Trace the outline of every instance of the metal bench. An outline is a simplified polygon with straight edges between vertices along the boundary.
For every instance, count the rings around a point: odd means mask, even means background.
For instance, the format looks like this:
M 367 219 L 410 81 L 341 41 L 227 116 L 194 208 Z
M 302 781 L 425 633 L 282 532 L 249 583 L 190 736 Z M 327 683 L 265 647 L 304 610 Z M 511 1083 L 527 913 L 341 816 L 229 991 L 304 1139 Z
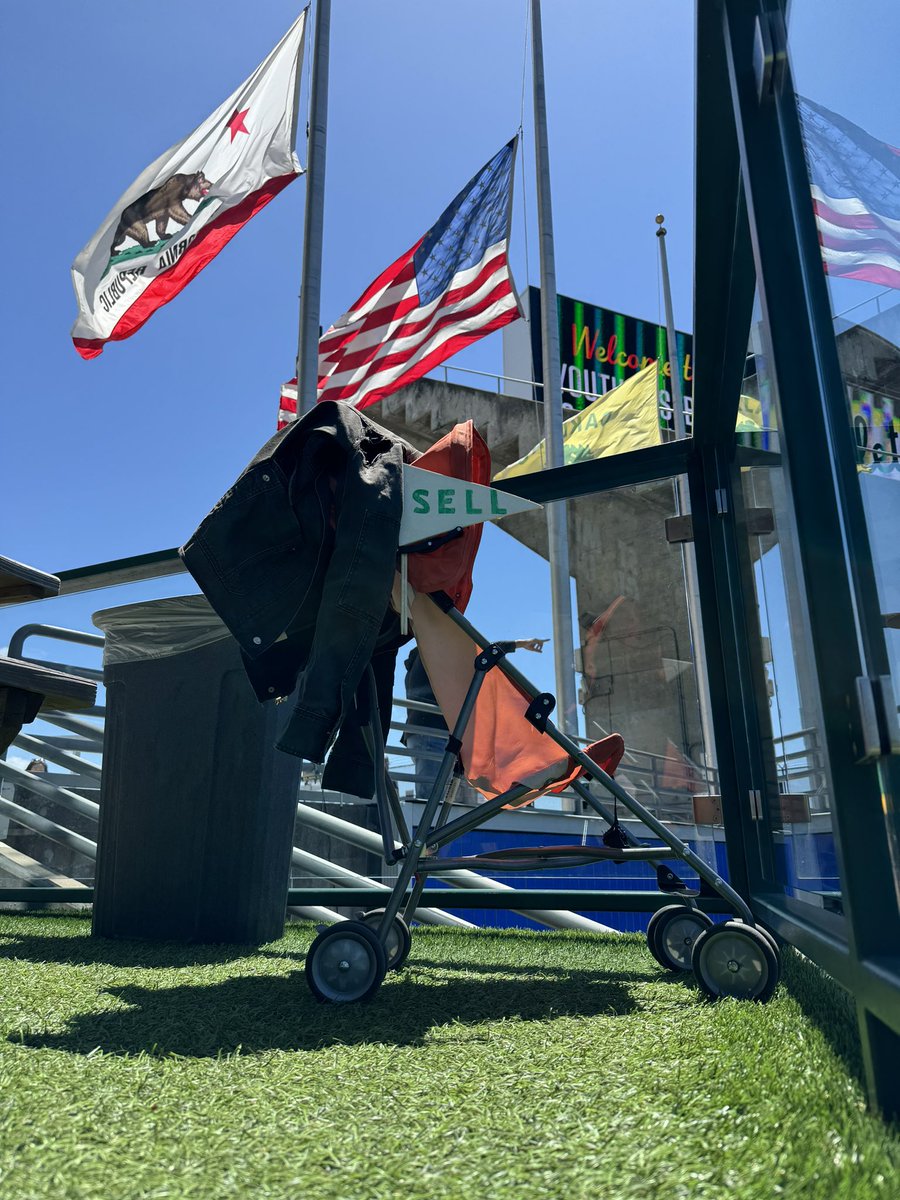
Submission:
M 0 657 L 0 754 L 4 753 L 25 724 L 32 722 L 43 707 L 67 711 L 90 708 L 96 700 L 96 683 L 20 659 Z M 0 555 L 0 606 L 29 600 L 47 598 L 59 594 L 60 584 L 59 578 Z

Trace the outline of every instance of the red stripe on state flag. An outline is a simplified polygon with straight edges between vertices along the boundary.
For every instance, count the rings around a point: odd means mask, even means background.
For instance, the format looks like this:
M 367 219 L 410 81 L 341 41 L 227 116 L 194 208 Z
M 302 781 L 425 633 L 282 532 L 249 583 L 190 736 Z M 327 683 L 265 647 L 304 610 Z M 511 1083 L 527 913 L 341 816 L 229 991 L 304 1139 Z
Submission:
M 125 339 L 138 330 L 158 309 L 166 304 L 186 286 L 256 214 L 298 176 L 297 172 L 269 179 L 264 186 L 248 195 L 238 204 L 226 210 L 202 229 L 192 244 L 173 267 L 156 277 L 117 322 L 109 336 L 103 339 L 73 338 L 76 350 L 83 359 L 92 359 L 100 355 L 107 342 Z

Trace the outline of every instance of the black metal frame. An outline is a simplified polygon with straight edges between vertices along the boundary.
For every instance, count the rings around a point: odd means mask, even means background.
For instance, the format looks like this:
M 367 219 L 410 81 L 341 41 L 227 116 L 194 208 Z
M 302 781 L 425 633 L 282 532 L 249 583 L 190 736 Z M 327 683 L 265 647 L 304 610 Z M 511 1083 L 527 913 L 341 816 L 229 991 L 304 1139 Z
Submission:
M 782 0 L 709 0 L 698 8 L 696 357 L 705 376 L 697 381 L 697 394 L 716 397 L 714 373 L 718 372 L 724 422 L 733 419 L 755 281 L 771 343 L 772 367 L 781 399 L 782 453 L 787 462 L 833 792 L 834 832 L 840 866 L 845 920 L 787 897 L 775 887 L 759 840 L 743 839 L 753 910 L 849 988 L 856 998 L 866 1076 L 872 1101 L 890 1116 L 900 1112 L 900 929 L 897 883 L 889 849 L 896 832 L 889 798 L 900 794 L 900 765 L 894 757 L 864 762 L 862 722 L 856 703 L 856 681 L 888 674 L 888 666 L 872 559 L 856 468 L 856 455 L 846 405 L 792 85 Z M 725 597 L 732 620 L 720 626 L 738 660 L 737 682 L 748 697 L 761 682 L 759 663 L 753 661 L 754 640 L 744 633 L 753 604 L 752 583 L 739 552 L 740 467 L 726 457 L 723 425 L 698 416 L 698 459 L 714 461 L 735 513 L 734 521 L 706 543 L 707 574 Z M 739 767 L 736 799 L 764 786 L 766 766 L 757 753 Z M 730 255 L 717 261 L 708 251 L 719 227 L 731 217 L 735 233 Z M 717 311 L 724 290 L 728 296 L 724 329 Z M 722 212 L 722 187 L 730 184 L 729 203 Z
M 730 878 L 757 916 L 835 977 L 856 999 L 866 1080 L 872 1105 L 891 1117 L 900 1115 L 900 822 L 895 806 L 900 790 L 900 761 L 888 753 L 868 756 L 856 688 L 889 673 L 872 559 L 856 468 L 856 450 L 847 411 L 787 55 L 786 0 L 703 0 L 697 7 L 695 306 L 695 398 L 692 439 L 508 481 L 503 486 L 529 499 L 547 501 L 591 494 L 685 472 L 689 481 L 696 557 Z M 767 706 L 741 482 L 741 467 L 782 465 L 788 470 L 830 772 L 844 916 L 787 896 L 775 876 L 771 827 L 751 811 L 751 796 L 764 793 L 773 768 L 760 723 Z M 772 368 L 782 402 L 780 455 L 736 445 L 734 431 L 756 287 L 771 338 Z
M 639 859 L 656 868 L 658 887 L 671 898 L 693 908 L 699 896 L 716 896 L 747 925 L 756 924 L 751 908 L 737 891 L 550 721 L 554 698 L 536 688 L 508 659 L 514 643 L 491 643 L 439 592 L 421 600 L 433 603 L 479 647 L 473 661 L 473 675 L 414 834 L 409 834 L 397 795 L 387 772 L 376 768 L 375 793 L 387 862 L 401 864 L 390 895 L 384 899 L 377 936 L 385 946 L 396 916 L 411 921 L 422 898 L 427 877 L 465 868 L 499 871 L 579 866 L 605 859 L 620 860 Z M 624 845 L 596 847 L 536 847 L 455 858 L 437 856 L 437 851 L 535 790 L 517 783 L 501 795 L 485 800 L 463 816 L 451 820 L 455 780 L 459 775 L 459 750 L 488 670 L 501 670 L 527 701 L 527 719 L 581 767 L 585 778 L 598 783 L 640 821 L 668 850 L 644 844 L 622 830 Z M 384 741 L 379 722 L 374 676 L 369 670 L 369 705 L 365 735 L 376 764 L 383 761 Z M 608 822 L 615 818 L 580 778 L 572 783 L 583 801 Z M 698 874 L 699 889 L 690 889 L 661 860 L 673 858 L 683 861 Z

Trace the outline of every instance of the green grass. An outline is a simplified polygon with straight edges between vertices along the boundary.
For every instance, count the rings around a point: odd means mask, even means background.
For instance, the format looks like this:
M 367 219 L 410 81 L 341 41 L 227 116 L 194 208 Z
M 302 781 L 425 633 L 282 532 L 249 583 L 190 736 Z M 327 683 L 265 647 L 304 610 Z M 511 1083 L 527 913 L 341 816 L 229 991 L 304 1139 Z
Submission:
M 407 970 L 389 977 L 373 1001 L 363 1006 L 321 1006 L 310 996 L 301 969 L 312 926 L 291 926 L 284 939 L 262 948 L 190 947 L 93 939 L 81 918 L 2 916 L 0 925 L 0 1200 L 214 1200 L 221 1197 L 304 1200 L 641 1200 L 891 1199 L 898 1194 L 900 1140 L 864 1107 L 850 1008 L 840 990 L 798 955 L 787 956 L 785 982 L 769 1005 L 703 1002 L 691 979 L 669 978 L 656 966 L 639 937 L 416 929 Z

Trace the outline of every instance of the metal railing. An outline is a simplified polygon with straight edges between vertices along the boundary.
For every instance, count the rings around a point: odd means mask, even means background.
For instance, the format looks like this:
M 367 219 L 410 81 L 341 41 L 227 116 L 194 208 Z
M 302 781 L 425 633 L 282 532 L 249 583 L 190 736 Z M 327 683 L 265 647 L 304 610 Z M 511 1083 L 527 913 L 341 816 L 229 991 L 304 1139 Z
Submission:
M 493 373 L 451 365 L 446 363 L 430 371 L 427 378 L 440 378 L 446 383 L 450 383 L 449 372 L 492 380 L 495 386 L 491 388 L 481 388 L 477 390 L 490 391 L 498 395 L 505 395 L 503 384 L 511 383 L 523 388 L 542 389 L 544 385 L 541 381 Z M 609 394 L 612 389 L 599 393 L 562 386 L 560 393 L 592 402 Z M 692 406 L 686 400 L 683 411 L 689 430 L 692 414 Z M 544 400 L 535 397 L 516 394 L 515 398 L 542 405 Z M 671 405 L 667 405 L 667 410 L 671 412 Z
M 16 738 L 11 747 L 45 767 L 39 774 L 0 758 L 0 821 L 18 827 L 18 849 L 0 836 L 0 870 L 17 873 L 23 887 L 0 888 L 0 901 L 29 893 L 44 902 L 50 894 L 66 900 L 93 880 L 106 707 L 100 702 L 79 715 L 43 710 L 38 719 L 42 729 L 30 727 Z M 628 747 L 618 775 L 649 810 L 661 820 L 694 823 L 691 792 L 665 784 L 664 773 L 683 766 L 685 761 Z M 438 706 L 398 697 L 393 706 L 410 714 L 406 720 L 392 720 L 386 750 L 394 783 L 406 786 L 403 800 L 414 804 L 425 796 L 430 776 L 421 774 L 421 764 L 440 761 L 442 750 L 405 746 L 402 738 L 419 733 L 444 739 L 444 731 L 416 723 L 417 714 L 441 715 Z M 388 891 L 391 874 L 362 875 L 335 860 L 318 858 L 299 846 L 292 848 L 292 867 L 299 876 L 314 878 L 335 891 L 332 902 L 340 907 L 360 888 L 379 894 Z M 814 730 L 805 729 L 778 739 L 785 780 L 823 780 Z M 339 841 L 377 852 L 381 836 L 323 812 L 329 794 L 322 792 L 319 804 L 298 804 L 298 825 L 322 828 L 322 820 L 331 821 L 329 833 Z M 28 638 L 41 637 L 101 649 L 103 637 L 53 626 L 33 624 L 20 627 L 9 642 L 21 659 Z M 561 815 L 560 801 L 547 801 L 518 812 L 517 819 L 539 830 L 548 814 Z M 583 839 L 601 832 L 597 817 L 583 814 L 581 799 L 572 792 L 578 811 L 570 817 Z M 548 924 L 586 928 L 583 918 L 536 910 L 529 902 L 528 916 Z M 465 871 L 466 878 L 446 882 L 482 892 L 511 889 L 477 874 Z M 332 910 L 306 904 L 294 911 L 311 919 L 340 919 Z M 54 668 L 102 680 L 100 668 L 54 663 Z M 459 924 L 461 919 L 430 909 L 424 920 Z M 708 791 L 717 791 L 717 774 L 696 769 Z M 318 782 L 307 772 L 304 779 L 308 798 Z M 799 750 L 785 750 L 785 745 L 800 742 Z M 48 762 L 60 770 L 46 772 Z M 504 907 L 515 908 L 511 897 Z
M 25 727 L 11 747 L 43 768 L 38 774 L 11 761 L 0 761 L 0 819 L 17 829 L 16 869 L 25 889 L 42 887 L 52 875 L 56 892 L 61 898 L 73 888 L 83 888 L 92 878 L 97 851 L 96 837 L 106 709 L 102 702 L 79 714 L 42 710 L 36 726 Z M 425 791 L 414 763 L 411 750 L 399 739 L 413 733 L 435 734 L 435 729 L 415 723 L 416 713 L 440 714 L 436 706 L 397 697 L 396 707 L 407 710 L 414 719 L 391 722 L 391 741 L 387 748 L 395 782 L 413 787 L 405 798 L 412 802 Z M 344 891 L 350 887 L 387 888 L 386 880 L 359 875 L 335 861 L 317 860 L 299 845 L 293 848 L 293 868 L 304 875 L 310 874 Z M 26 642 L 35 637 L 100 649 L 105 641 L 101 636 L 44 624 L 28 624 L 15 631 L 9 642 L 16 658 L 26 658 Z M 645 771 L 640 764 L 640 752 L 632 752 L 629 769 L 636 784 L 652 795 L 652 770 Z M 530 912 L 529 916 L 545 923 L 585 928 L 584 919 Z M 102 681 L 101 668 L 54 663 L 54 668 Z M 506 890 L 510 887 L 474 874 L 462 886 Z M 336 826 L 337 836 L 349 842 L 370 836 L 352 824 L 349 829 Z M 537 829 L 547 811 L 559 812 L 559 804 L 527 810 Z M 306 906 L 302 914 L 322 920 L 325 911 Z M 440 752 L 417 750 L 417 758 L 439 760 Z M 0 900 L 24 890 L 0 888 Z M 459 919 L 436 914 L 433 919 L 459 923 Z M 9 845 L 0 838 L 0 859 Z M 658 793 L 654 797 L 663 805 L 666 798 Z M 60 770 L 46 771 L 47 763 Z M 44 662 L 48 660 L 31 657 L 29 661 Z M 23 842 L 31 853 L 21 851 Z

